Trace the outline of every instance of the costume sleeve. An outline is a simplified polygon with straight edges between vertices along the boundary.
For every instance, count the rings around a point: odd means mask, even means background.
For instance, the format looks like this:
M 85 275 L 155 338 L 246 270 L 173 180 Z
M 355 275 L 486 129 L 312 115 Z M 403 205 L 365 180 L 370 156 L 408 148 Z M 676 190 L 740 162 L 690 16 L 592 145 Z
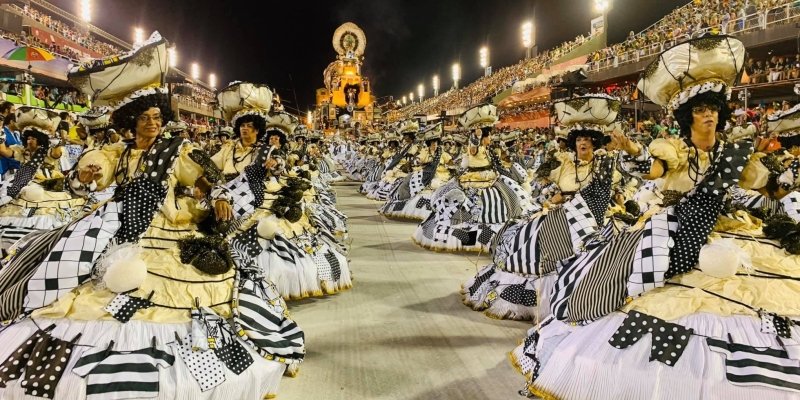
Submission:
M 85 377 L 90 374 L 92 370 L 98 366 L 107 356 L 107 350 L 113 345 L 113 341 L 107 348 L 95 348 L 86 351 L 76 363 L 71 371 L 81 377 Z
M 679 150 L 673 141 L 661 138 L 653 140 L 648 149 L 653 158 L 661 160 L 665 163 L 666 169 L 670 170 L 675 169 L 680 165 L 681 161 Z
M 753 154 L 742 172 L 739 184 L 744 189 L 756 190 L 765 187 L 767 184 L 770 173 L 768 168 L 763 164 L 762 159 L 767 154 L 759 152 Z
M 218 152 L 211 157 L 211 159 L 216 166 L 221 170 L 224 170 L 225 161 L 227 158 L 231 148 L 232 148 L 231 143 L 227 143 L 222 146 Z
M 120 144 L 115 144 L 99 149 L 91 150 L 83 154 L 80 159 L 67 176 L 70 189 L 73 193 L 79 196 L 85 196 L 92 192 L 102 190 L 106 188 L 115 182 L 115 173 L 124 145 Z M 78 171 L 91 165 L 95 165 L 100 167 L 101 178 L 86 184 L 82 183 L 78 180 Z
M 190 153 L 194 150 L 193 146 L 186 144 L 181 147 L 180 152 L 173 166 L 178 183 L 182 186 L 194 186 L 196 181 L 202 176 L 204 171 L 202 167 L 190 157 Z

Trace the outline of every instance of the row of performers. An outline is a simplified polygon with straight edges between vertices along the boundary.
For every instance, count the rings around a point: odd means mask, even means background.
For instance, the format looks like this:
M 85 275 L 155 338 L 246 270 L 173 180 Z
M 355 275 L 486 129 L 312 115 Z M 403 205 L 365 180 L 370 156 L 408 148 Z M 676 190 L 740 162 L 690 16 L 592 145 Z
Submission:
M 386 200 L 380 212 L 389 215 L 410 203 L 427 210 L 412 239 L 427 249 L 451 251 L 491 251 L 492 262 L 462 285 L 463 303 L 494 318 L 533 320 L 534 325 L 519 346 L 510 353 L 512 363 L 527 379 L 525 394 L 558 399 L 680 398 L 796 398 L 800 392 L 800 141 L 800 106 L 769 116 L 767 130 L 779 136 L 783 150 L 767 154 L 754 151 L 753 138 L 724 131 L 731 114 L 726 101 L 742 69 L 746 49 L 738 39 L 716 36 L 687 41 L 663 52 L 648 68 L 638 87 L 648 98 L 670 111 L 680 126 L 680 137 L 655 139 L 645 147 L 613 127 L 620 101 L 602 94 L 580 96 L 553 104 L 558 120 L 568 129 L 567 152 L 555 152 L 534 168 L 503 149 L 495 152 L 485 127 L 496 120 L 491 105 L 468 110 L 459 123 L 474 134 L 452 153 L 437 145 L 435 135 L 424 136 L 429 155 L 410 138 L 385 167 L 379 181 L 364 183 L 370 197 Z M 396 171 L 401 159 L 416 147 L 419 171 Z M 351 156 L 369 161 L 370 152 Z
M 264 85 L 236 81 L 217 94 L 225 118 L 233 127 L 233 138 L 212 155 L 180 136 L 164 137 L 161 127 L 174 118 L 166 90 L 156 84 L 166 72 L 166 42 L 157 33 L 131 53 L 73 68 L 68 75 L 72 85 L 93 93 L 95 104 L 104 104 L 81 117 L 82 130 L 103 132 L 108 125 L 133 131 L 133 139 L 86 149 L 71 170 L 61 171 L 56 161 L 60 145 L 54 138 L 59 117 L 50 110 L 21 107 L 17 120 L 25 138 L 25 147 L 0 145 L 0 153 L 19 159 L 22 167 L 4 179 L 0 188 L 0 233 L 7 255 L 0 268 L 0 398 L 121 398 L 262 399 L 276 395 L 281 375 L 294 375 L 305 354 L 304 333 L 290 317 L 285 300 L 330 294 L 352 287 L 344 240 L 347 234 L 346 217 L 335 208 L 336 197 L 329 184 L 338 177 L 322 136 L 297 129 L 296 117 L 272 110 L 272 92 Z

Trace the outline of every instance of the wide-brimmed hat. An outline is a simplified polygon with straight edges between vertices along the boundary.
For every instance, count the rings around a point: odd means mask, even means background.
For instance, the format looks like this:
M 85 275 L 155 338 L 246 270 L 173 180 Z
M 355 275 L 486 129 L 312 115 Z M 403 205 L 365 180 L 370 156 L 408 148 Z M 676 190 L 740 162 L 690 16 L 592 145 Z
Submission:
M 48 135 L 53 135 L 56 131 L 61 121 L 59 114 L 56 110 L 32 106 L 23 105 L 17 108 L 16 113 L 16 124 L 19 130 L 23 132 L 27 130 L 35 129 Z
M 246 115 L 255 115 L 267 121 L 272 104 L 273 95 L 271 90 L 266 85 L 247 82 L 236 81 L 231 83 L 226 87 L 218 92 L 217 96 L 217 100 L 222 111 L 224 117 L 231 125 L 235 126 L 237 119 Z
M 490 127 L 496 124 L 498 120 L 497 110 L 495 106 L 491 104 L 484 104 L 472 108 L 466 111 L 459 117 L 458 121 L 461 126 L 470 130 L 481 128 Z
M 104 106 L 96 106 L 98 107 L 93 107 L 78 115 L 78 124 L 84 127 L 90 131 L 100 129 L 108 128 L 111 124 L 111 119 L 110 119 L 112 111 L 110 107 Z
M 602 94 L 586 94 L 588 95 L 579 96 L 566 100 L 558 101 L 553 104 L 553 109 L 557 119 L 561 125 L 570 131 L 575 130 L 593 130 L 603 133 L 616 119 L 621 107 L 621 103 L 619 99 L 615 97 Z
M 434 140 L 437 139 L 441 139 L 443 131 L 443 125 L 442 122 L 427 126 L 421 133 L 424 141 Z
M 740 77 L 745 63 L 745 48 L 741 41 L 733 37 L 718 35 L 692 39 L 674 46 L 664 51 L 649 64 L 637 86 L 651 101 L 673 112 L 696 95 L 708 92 L 715 92 L 729 95 L 732 88 Z
M 157 94 L 165 94 L 164 83 L 169 67 L 167 47 L 167 42 L 158 32 L 154 32 L 149 39 L 125 54 L 92 60 L 71 68 L 68 73 L 67 78 L 72 85 L 91 98 L 95 106 L 108 106 L 115 110 L 141 97 Z

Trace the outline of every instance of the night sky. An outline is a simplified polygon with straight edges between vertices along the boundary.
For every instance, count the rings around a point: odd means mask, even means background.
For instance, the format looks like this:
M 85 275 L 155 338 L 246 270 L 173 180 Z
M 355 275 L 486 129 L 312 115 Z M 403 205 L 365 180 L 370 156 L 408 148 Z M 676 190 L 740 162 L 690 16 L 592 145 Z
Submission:
M 450 65 L 459 60 L 462 70 L 462 86 L 480 76 L 483 70 L 478 64 L 478 49 L 484 44 L 490 48 L 491 65 L 496 69 L 512 64 L 524 56 L 520 38 L 520 25 L 526 18 L 535 21 L 538 49 L 550 48 L 581 33 L 588 33 L 591 19 L 599 15 L 593 8 L 593 0 L 377 0 L 305 1 L 133 0 L 94 0 L 93 24 L 128 41 L 132 41 L 133 26 L 141 26 L 148 33 L 155 29 L 178 47 L 179 67 L 188 73 L 190 62 L 200 62 L 203 81 L 210 71 L 216 73 L 219 87 L 235 79 L 269 84 L 280 94 L 287 109 L 302 112 L 313 106 L 315 89 L 323 86 L 322 71 L 336 56 L 331 43 L 333 32 L 342 23 L 350 21 L 360 26 L 367 36 L 366 58 L 363 71 L 371 80 L 374 94 L 379 98 L 406 95 L 422 83 L 426 85 L 427 97 L 431 94 L 431 77 L 438 72 L 442 89 L 450 87 Z M 619 42 L 631 31 L 640 31 L 688 0 L 615 0 L 609 16 L 609 43 Z M 56 5 L 77 14 L 78 0 L 50 0 Z

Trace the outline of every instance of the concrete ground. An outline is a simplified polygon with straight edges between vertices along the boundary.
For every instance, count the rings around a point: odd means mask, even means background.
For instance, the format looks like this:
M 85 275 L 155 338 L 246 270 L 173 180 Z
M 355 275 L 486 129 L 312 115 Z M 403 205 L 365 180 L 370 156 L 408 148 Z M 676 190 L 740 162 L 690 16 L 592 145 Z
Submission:
M 278 400 L 355 399 L 459 399 L 523 399 L 516 392 L 524 386 L 524 380 L 509 363 L 507 355 L 524 337 L 531 323 L 493 320 L 462 305 L 459 286 L 488 261 L 488 257 L 468 254 L 435 253 L 418 247 L 409 239 L 417 224 L 388 220 L 376 212 L 380 203 L 368 200 L 357 192 L 358 184 L 346 183 L 337 186 L 338 208 L 349 216 L 351 269 L 354 277 L 354 288 L 334 296 L 289 303 L 292 316 L 305 331 L 307 354 L 297 377 L 282 379 Z

